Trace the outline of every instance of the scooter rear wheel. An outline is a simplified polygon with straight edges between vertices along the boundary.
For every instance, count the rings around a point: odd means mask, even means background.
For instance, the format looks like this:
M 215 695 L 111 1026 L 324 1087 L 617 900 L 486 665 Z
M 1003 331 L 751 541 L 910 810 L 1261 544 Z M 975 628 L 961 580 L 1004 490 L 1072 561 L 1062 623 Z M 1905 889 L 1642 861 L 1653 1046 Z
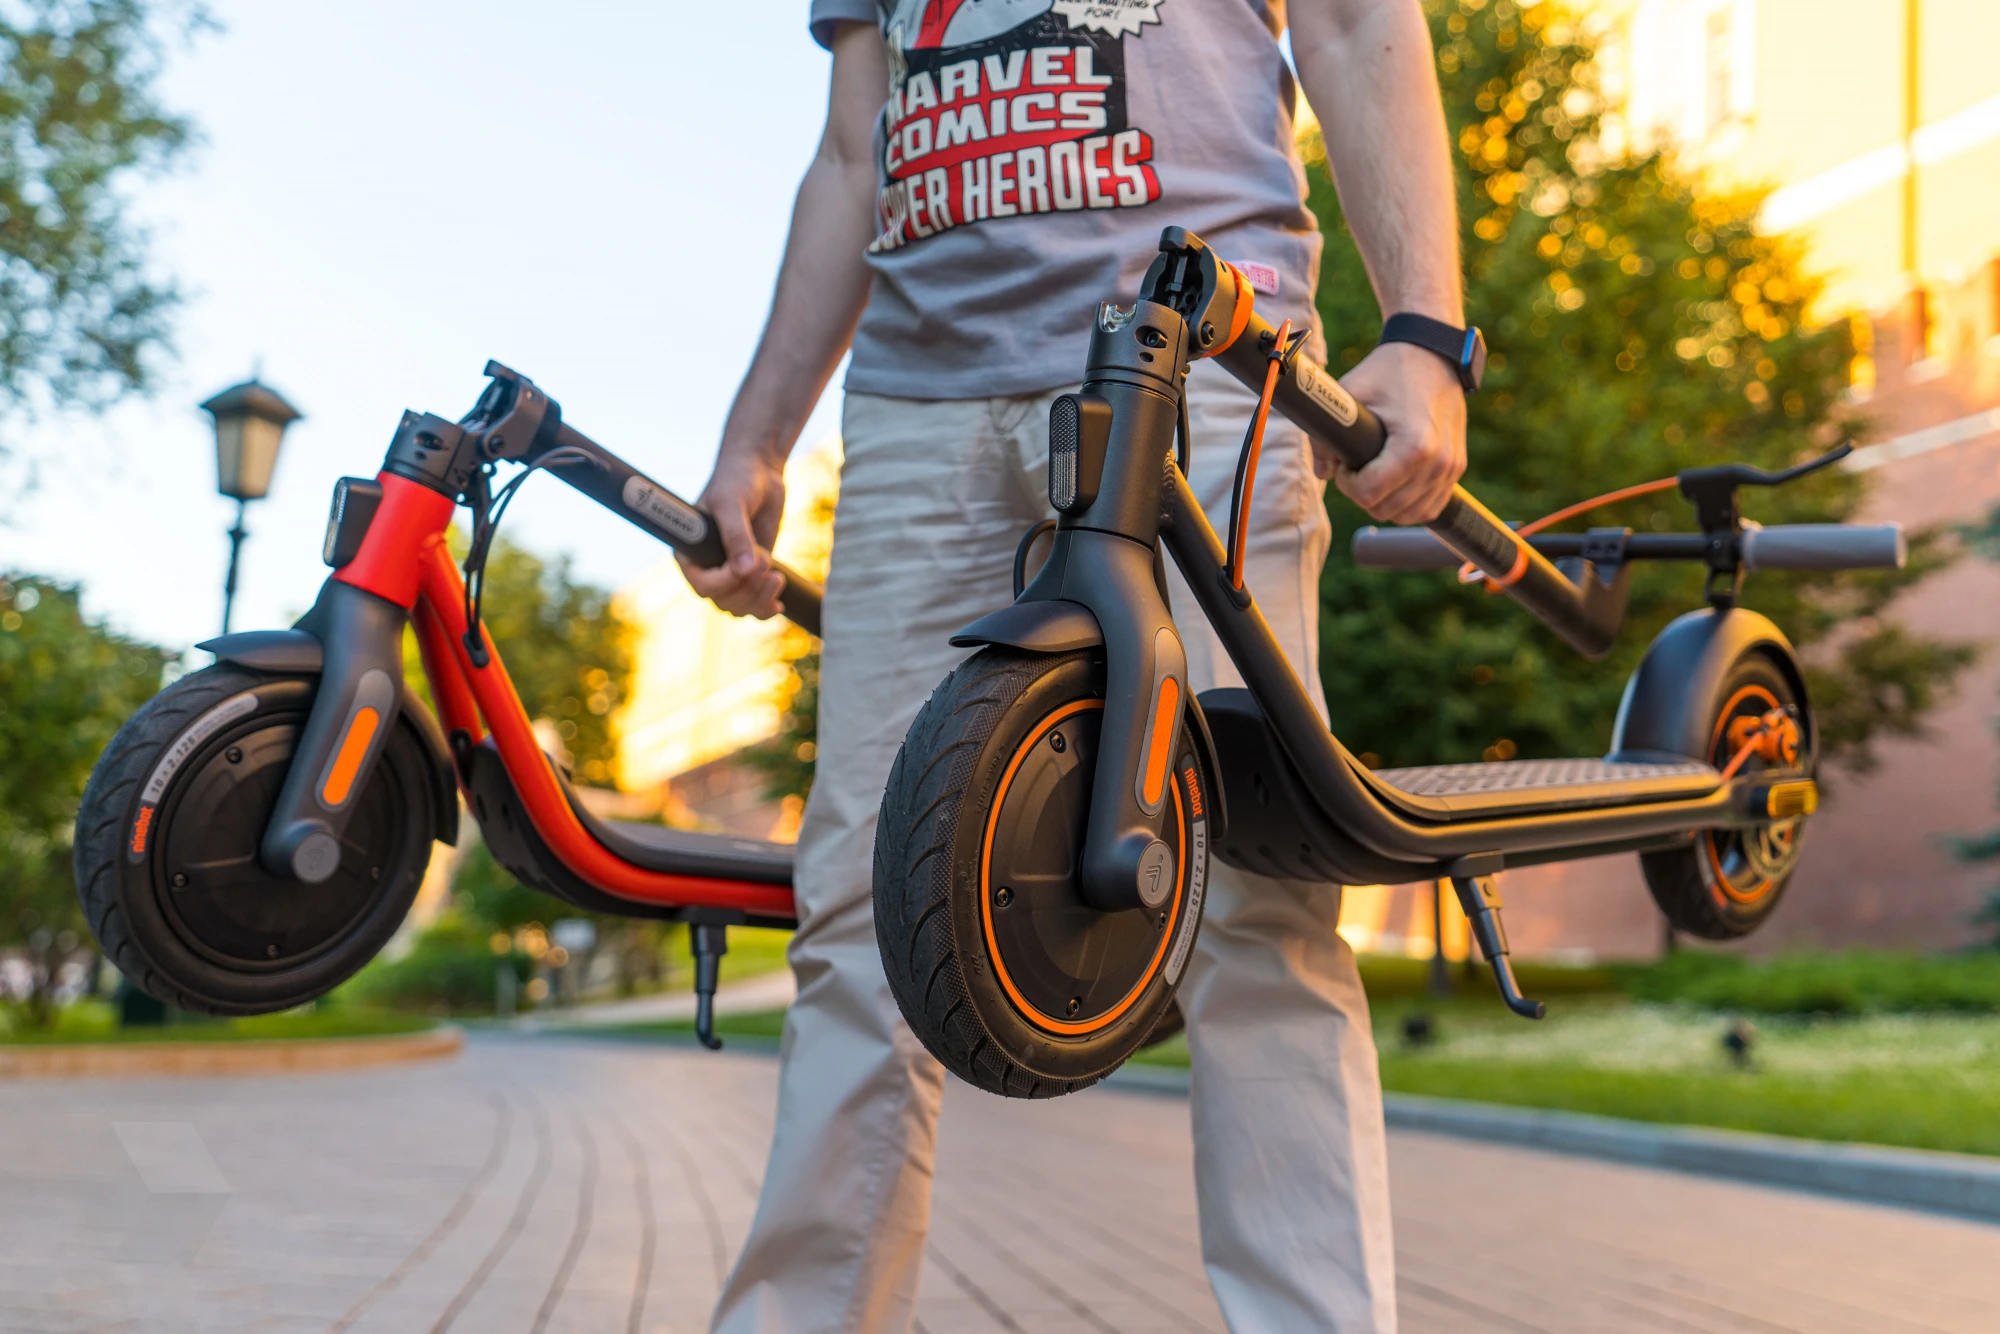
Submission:
M 180 1009 L 216 1015 L 248 1015 L 284 1010 L 325 994 L 370 960 L 400 925 L 422 881 L 436 833 L 425 745 L 407 719 L 399 722 L 355 807 L 343 838 L 341 868 L 329 879 L 313 886 L 268 872 L 256 852 L 317 688 L 317 678 L 267 675 L 223 664 L 184 677 L 155 696 L 119 731 L 92 774 L 78 815 L 74 855 L 77 890 L 92 928 L 110 961 L 141 990 Z
M 1805 816 L 1798 816 L 1740 828 L 1699 831 L 1690 846 L 1641 854 L 1642 869 L 1655 902 L 1675 929 L 1697 938 L 1723 940 L 1743 937 L 1764 923 L 1777 907 L 1801 854 Z M 1732 731 L 1776 708 L 1804 708 L 1788 676 L 1765 654 L 1753 651 L 1738 659 L 1720 689 L 1702 760 L 1722 769 L 1733 757 Z M 1801 748 L 1804 772 L 1811 773 L 1813 737 L 1807 735 Z M 1771 767 L 1753 754 L 1740 772 L 1753 774 Z
M 1091 654 L 1039 655 L 988 647 L 962 665 L 936 689 L 909 730 L 885 791 L 875 845 L 874 902 L 878 943 L 891 988 L 907 1021 L 929 1051 L 962 1079 L 991 1092 L 1014 1097 L 1051 1097 L 1095 1083 L 1144 1044 L 1168 1009 L 1198 930 L 1207 871 L 1206 773 L 1193 746 L 1183 743 L 1158 833 L 1176 852 L 1176 889 L 1164 908 L 1103 913 L 1085 904 L 1076 880 L 1104 702 L 1101 665 Z

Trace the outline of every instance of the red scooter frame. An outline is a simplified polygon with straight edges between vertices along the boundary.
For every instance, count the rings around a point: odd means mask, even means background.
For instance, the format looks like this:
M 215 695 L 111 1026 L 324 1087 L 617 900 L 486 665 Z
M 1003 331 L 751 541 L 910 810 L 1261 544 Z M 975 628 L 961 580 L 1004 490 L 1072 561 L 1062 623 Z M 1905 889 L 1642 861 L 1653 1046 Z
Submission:
M 272 883 L 317 887 L 354 872 L 356 839 L 367 837 L 370 785 L 397 735 L 418 734 L 429 757 L 432 792 L 457 791 L 474 813 L 495 859 L 523 882 L 584 910 L 686 922 L 696 963 L 697 1032 L 712 1047 L 711 1002 L 728 925 L 796 926 L 789 845 L 596 819 L 534 737 L 530 719 L 479 616 L 486 554 L 514 486 L 544 468 L 704 567 L 720 564 L 725 554 L 710 518 L 562 422 L 560 408 L 523 376 L 489 362 L 490 385 L 461 422 L 406 412 L 376 479 L 343 478 L 336 488 L 323 556 L 334 569 L 311 611 L 291 630 L 235 634 L 202 645 L 229 667 L 317 680 L 253 858 Z M 779 565 L 786 582 L 779 601 L 792 621 L 817 634 L 820 591 L 814 583 Z M 437 716 L 434 722 L 401 682 L 404 626 L 414 627 Z M 473 533 L 463 579 L 445 539 L 460 502 L 472 510 Z M 502 460 L 525 466 L 496 496 L 491 479 Z M 150 811 L 131 817 L 150 829 Z
M 763 918 L 795 919 L 792 890 L 765 884 L 649 869 L 626 860 L 605 846 L 583 823 L 534 734 L 529 717 L 483 624 L 480 633 L 490 658 L 485 668 L 474 666 L 465 643 L 464 584 L 444 538 L 456 507 L 448 498 L 386 471 L 377 478 L 384 494 L 359 556 L 332 578 L 408 608 L 440 721 L 447 735 L 477 745 L 489 734 L 539 838 L 580 878 L 617 897 L 660 907 L 730 909 Z

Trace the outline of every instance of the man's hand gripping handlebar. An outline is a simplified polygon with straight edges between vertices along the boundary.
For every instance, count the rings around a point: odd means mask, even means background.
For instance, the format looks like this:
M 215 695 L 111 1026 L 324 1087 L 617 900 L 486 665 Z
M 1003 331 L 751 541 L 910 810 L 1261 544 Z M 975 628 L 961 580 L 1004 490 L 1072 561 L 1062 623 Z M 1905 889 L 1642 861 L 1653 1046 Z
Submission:
M 1441 508 L 1425 524 L 1435 536 L 1587 657 L 1601 657 L 1611 649 L 1624 614 L 1624 584 L 1606 584 L 1587 573 L 1582 584 L 1574 583 L 1463 488 L 1453 484 Z M 1142 288 L 1147 299 L 1174 308 L 1187 321 L 1193 355 L 1213 358 L 1248 387 L 1261 389 L 1277 333 L 1254 309 L 1254 293 L 1247 282 L 1192 233 L 1171 226 L 1163 231 L 1159 255 L 1147 273 Z M 1322 368 L 1302 357 L 1285 360 L 1273 398 L 1274 408 L 1300 427 L 1347 470 L 1358 475 L 1383 452 L 1390 435 L 1382 420 Z M 1405 486 L 1390 491 L 1398 500 L 1411 500 Z

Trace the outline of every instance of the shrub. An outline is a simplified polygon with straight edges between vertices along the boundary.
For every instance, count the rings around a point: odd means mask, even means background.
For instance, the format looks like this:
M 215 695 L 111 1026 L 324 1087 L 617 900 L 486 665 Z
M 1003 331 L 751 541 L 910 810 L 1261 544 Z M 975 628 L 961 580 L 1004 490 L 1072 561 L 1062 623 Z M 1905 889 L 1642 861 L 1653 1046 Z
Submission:
M 340 994 L 359 1005 L 437 1014 L 490 1013 L 494 1010 L 497 968 L 512 965 L 519 981 L 526 981 L 533 968 L 528 956 L 512 949 L 496 955 L 489 938 L 456 917 L 447 917 L 423 933 L 407 955 L 393 961 L 378 959 L 362 971 Z
M 2000 1012 L 2000 957 L 1985 952 L 1935 956 L 1857 950 L 1837 953 L 1795 953 L 1755 962 L 1728 955 L 1683 951 L 1651 965 L 1618 970 L 1624 989 L 1638 1000 L 1688 1003 L 1705 1008 L 1777 1015 L 1852 1015 L 1865 1013 Z

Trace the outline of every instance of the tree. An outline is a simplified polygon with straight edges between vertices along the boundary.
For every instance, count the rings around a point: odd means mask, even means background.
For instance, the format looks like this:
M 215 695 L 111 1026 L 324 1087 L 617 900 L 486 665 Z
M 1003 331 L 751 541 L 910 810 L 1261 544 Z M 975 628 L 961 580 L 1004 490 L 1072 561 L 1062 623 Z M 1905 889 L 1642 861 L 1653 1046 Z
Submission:
M 808 797 L 813 783 L 817 755 L 816 728 L 820 659 L 818 643 L 802 630 L 793 630 L 786 636 L 780 651 L 789 669 L 786 682 L 781 687 L 779 727 L 774 736 L 746 748 L 739 755 L 745 764 L 764 775 L 767 798 Z
M 89 934 L 78 904 L 70 862 L 73 820 L 90 771 L 117 729 L 158 687 L 169 655 L 155 647 L 123 637 L 82 615 L 78 588 L 35 575 L 0 575 L 0 944 L 25 949 L 32 976 L 31 1022 L 47 1022 L 53 993 L 65 965 L 88 948 Z
M 1523 8 L 1512 0 L 1426 0 L 1457 166 L 1468 309 L 1494 348 L 1484 389 L 1470 401 L 1468 486 L 1502 517 L 1525 520 L 1604 491 L 1722 460 L 1786 467 L 1864 428 L 1843 394 L 1852 350 L 1845 323 L 1811 327 L 1807 313 L 1819 289 L 1796 242 L 1755 231 L 1756 197 L 1710 195 L 1664 151 L 1609 156 L 1587 38 L 1554 4 Z M 1627 629 L 1608 661 L 1587 663 L 1513 604 L 1443 576 L 1357 570 L 1344 553 L 1364 514 L 1330 496 L 1335 548 L 1322 580 L 1321 670 L 1337 732 L 1372 764 L 1596 754 L 1605 746 L 1624 680 L 1660 626 L 1697 603 L 1699 574 L 1684 566 L 1640 566 L 1633 582 Z M 1923 713 L 1973 655 L 1970 647 L 1915 637 L 1886 618 L 1895 594 L 1941 566 L 1949 556 L 1937 534 L 1918 534 L 1906 570 L 1832 575 L 1756 575 L 1745 598 L 1812 651 L 1807 669 L 1826 755 L 1857 769 L 1871 766 L 1874 738 L 1917 733 Z M 1336 372 L 1351 366 L 1374 344 L 1382 320 L 1332 185 L 1323 149 L 1308 144 L 1310 200 L 1327 238 L 1317 298 Z M 1781 491 L 1746 493 L 1747 515 L 1767 524 L 1845 520 L 1864 500 L 1864 477 L 1832 469 Z M 1660 494 L 1591 512 L 1583 522 L 1657 529 L 1692 527 L 1692 510 L 1677 498 Z
M 207 22 L 200 7 L 177 0 L 13 0 L 0 6 L 0 224 L 0 416 L 38 406 L 98 408 L 149 385 L 155 357 L 167 349 L 176 289 L 150 271 L 148 236 L 127 216 L 128 181 L 172 166 L 191 142 L 191 126 L 158 103 L 155 84 L 163 61 L 163 29 L 177 26 L 191 31 Z

